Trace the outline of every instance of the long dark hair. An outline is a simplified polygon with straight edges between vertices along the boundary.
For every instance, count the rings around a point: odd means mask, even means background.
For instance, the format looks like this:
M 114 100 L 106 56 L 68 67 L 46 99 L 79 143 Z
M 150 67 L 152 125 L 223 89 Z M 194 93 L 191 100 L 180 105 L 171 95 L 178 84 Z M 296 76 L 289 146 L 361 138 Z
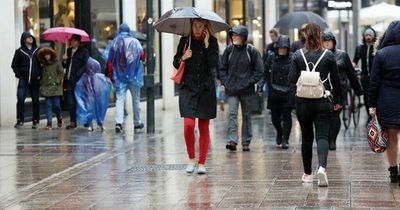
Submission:
M 318 53 L 322 50 L 322 45 L 323 47 L 322 40 L 322 32 L 320 26 L 315 23 L 308 23 L 304 31 L 306 39 L 305 48 L 309 51 L 313 49 L 316 49 Z

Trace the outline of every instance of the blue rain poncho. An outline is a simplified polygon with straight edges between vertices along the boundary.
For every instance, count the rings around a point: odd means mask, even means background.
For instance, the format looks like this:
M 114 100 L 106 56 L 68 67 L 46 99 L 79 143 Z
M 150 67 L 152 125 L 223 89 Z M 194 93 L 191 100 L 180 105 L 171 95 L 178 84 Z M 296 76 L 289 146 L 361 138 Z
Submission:
M 119 88 L 119 83 L 121 82 L 126 84 L 133 83 L 137 86 L 142 86 L 143 80 L 142 78 L 144 69 L 143 64 L 140 59 L 140 52 L 142 51 L 142 47 L 139 41 L 131 36 L 129 26 L 124 22 L 120 27 L 117 36 L 113 40 L 109 51 L 108 60 L 112 62 L 113 72 L 113 78 L 115 82 L 115 87 L 118 92 Z
M 103 125 L 107 109 L 109 102 L 109 97 L 111 90 L 112 83 L 105 75 L 101 73 L 101 68 L 99 62 L 94 59 L 90 57 L 87 62 L 86 71 L 81 77 L 76 86 L 75 90 L 75 94 L 77 102 L 77 116 L 78 122 L 82 124 L 86 124 L 91 123 L 93 119 L 96 119 L 98 125 Z

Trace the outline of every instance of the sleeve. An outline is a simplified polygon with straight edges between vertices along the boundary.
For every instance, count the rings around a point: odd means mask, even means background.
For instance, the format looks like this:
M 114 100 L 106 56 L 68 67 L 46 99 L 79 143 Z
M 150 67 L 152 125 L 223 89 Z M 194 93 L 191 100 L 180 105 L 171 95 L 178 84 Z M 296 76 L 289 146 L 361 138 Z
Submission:
M 335 59 L 332 53 L 330 53 L 330 59 L 329 57 L 330 67 L 330 79 L 332 86 L 332 90 L 333 100 L 334 104 L 342 104 L 341 99 L 341 92 L 340 81 L 339 77 L 337 64 Z
M 83 49 L 82 51 L 83 55 L 83 59 L 79 69 L 78 68 L 78 72 L 73 76 L 75 76 L 74 79 L 75 83 L 78 82 L 78 81 L 81 77 L 86 71 L 87 62 L 89 58 L 89 54 L 87 49 L 85 48 L 81 48 Z
M 357 78 L 357 76 L 355 70 L 347 53 L 345 55 L 345 65 L 347 68 L 345 69 L 348 80 L 349 78 L 350 84 L 356 95 L 362 95 L 363 93 L 361 85 Z
M 220 64 L 218 72 L 219 78 L 221 80 L 221 84 L 224 85 L 226 82 L 228 75 L 229 62 L 228 58 L 230 53 L 230 46 L 224 50 L 224 51 L 222 56 L 220 60 Z
M 361 57 L 361 52 L 360 54 L 361 48 L 360 46 L 357 46 L 353 60 L 354 63 L 357 64 Z
M 297 60 L 298 54 L 299 53 L 295 53 L 293 56 L 291 63 L 291 65 L 288 77 L 289 82 L 294 86 L 296 86 L 297 81 L 300 75 L 300 67 Z
M 252 56 L 255 62 L 254 62 L 253 66 L 254 72 L 250 82 L 252 83 L 250 84 L 255 84 L 261 80 L 264 76 L 264 66 L 260 52 L 254 47 L 252 47 Z
M 269 56 L 264 58 L 264 66 L 263 73 L 264 71 L 262 79 L 256 84 L 260 87 L 262 87 L 265 83 L 265 82 L 270 80 L 270 76 L 272 63 L 272 60 L 274 56 Z
M 182 59 L 184 49 L 183 48 L 185 47 L 186 39 L 188 38 L 182 37 L 181 37 L 179 42 L 175 56 L 174 55 L 173 66 L 177 69 L 178 69 L 181 62 L 181 57 Z
M 218 43 L 215 38 L 211 39 L 210 38 L 209 46 L 210 47 L 206 48 L 206 62 L 211 70 L 211 72 L 215 80 L 219 78 L 218 74 L 217 69 L 219 65 L 219 58 L 218 51 L 219 53 L 218 47 Z
M 16 50 L 14 54 L 12 62 L 11 67 L 12 68 L 16 78 L 18 78 L 22 75 L 20 75 L 19 67 L 20 69 L 19 63 L 20 63 L 19 59 L 18 50 Z
M 56 81 L 60 83 L 58 84 L 61 84 L 64 77 L 64 71 L 61 63 L 59 62 L 57 65 L 57 76 Z
M 371 68 L 370 83 L 368 92 L 368 96 L 369 100 L 368 103 L 370 107 L 376 107 L 377 105 L 377 101 L 378 93 L 381 83 L 381 77 L 382 65 L 381 56 L 378 51 L 378 53 L 375 56 L 373 61 L 372 70 Z

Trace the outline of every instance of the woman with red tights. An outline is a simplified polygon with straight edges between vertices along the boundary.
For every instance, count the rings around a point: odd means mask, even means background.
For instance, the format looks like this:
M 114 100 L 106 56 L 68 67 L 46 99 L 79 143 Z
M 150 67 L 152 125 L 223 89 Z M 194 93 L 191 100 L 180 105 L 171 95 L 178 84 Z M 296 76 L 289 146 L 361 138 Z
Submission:
M 206 174 L 205 162 L 207 155 L 210 138 L 209 131 L 209 120 L 216 117 L 216 96 L 215 89 L 216 71 L 219 63 L 218 48 L 218 43 L 216 38 L 210 34 L 209 26 L 209 22 L 202 19 L 194 19 L 191 24 L 192 26 L 190 37 L 181 37 L 174 60 L 173 64 L 177 69 L 182 61 L 186 62 L 185 70 L 181 84 L 179 84 L 179 106 L 181 117 L 184 117 L 184 135 L 187 151 L 189 158 L 189 163 L 186 169 L 186 173 L 193 173 L 196 167 L 195 140 L 195 130 L 196 118 L 198 119 L 199 141 L 199 152 L 197 174 Z

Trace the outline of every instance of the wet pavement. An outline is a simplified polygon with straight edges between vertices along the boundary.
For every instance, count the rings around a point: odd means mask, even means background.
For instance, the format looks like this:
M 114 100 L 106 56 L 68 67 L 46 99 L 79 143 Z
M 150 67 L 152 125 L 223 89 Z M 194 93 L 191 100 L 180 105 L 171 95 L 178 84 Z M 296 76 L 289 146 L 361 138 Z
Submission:
M 145 130 L 133 132 L 132 115 L 127 116 L 124 134 L 115 134 L 113 119 L 114 109 L 110 109 L 107 114 L 106 129 L 104 133 L 97 131 L 90 133 L 82 127 L 75 130 L 55 129 L 48 131 L 42 129 L 32 130 L 28 122 L 20 130 L 4 127 L 0 129 L 0 209 L 232 209 L 236 208 L 259 209 L 400 209 L 400 186 L 388 183 L 387 163 L 384 154 L 375 154 L 370 151 L 365 139 L 364 121 L 360 122 L 359 128 L 342 129 L 339 135 L 337 150 L 329 153 L 327 172 L 330 186 L 326 188 L 318 188 L 316 178 L 312 184 L 302 184 L 300 179 L 303 172 L 300 145 L 300 132 L 298 122 L 294 122 L 288 151 L 275 147 L 275 132 L 272 126 L 268 112 L 253 117 L 253 139 L 250 152 L 242 152 L 240 145 L 237 152 L 228 152 L 225 148 L 225 131 L 227 124 L 227 108 L 224 112 L 218 111 L 218 118 L 210 123 L 211 142 L 206 166 L 207 175 L 187 175 L 184 170 L 187 158 L 183 137 L 183 121 L 179 116 L 178 111 L 156 111 L 156 134 L 146 134 Z M 316 149 L 314 144 L 313 167 L 317 167 Z M 45 121 L 41 120 L 41 126 L 44 127 Z

